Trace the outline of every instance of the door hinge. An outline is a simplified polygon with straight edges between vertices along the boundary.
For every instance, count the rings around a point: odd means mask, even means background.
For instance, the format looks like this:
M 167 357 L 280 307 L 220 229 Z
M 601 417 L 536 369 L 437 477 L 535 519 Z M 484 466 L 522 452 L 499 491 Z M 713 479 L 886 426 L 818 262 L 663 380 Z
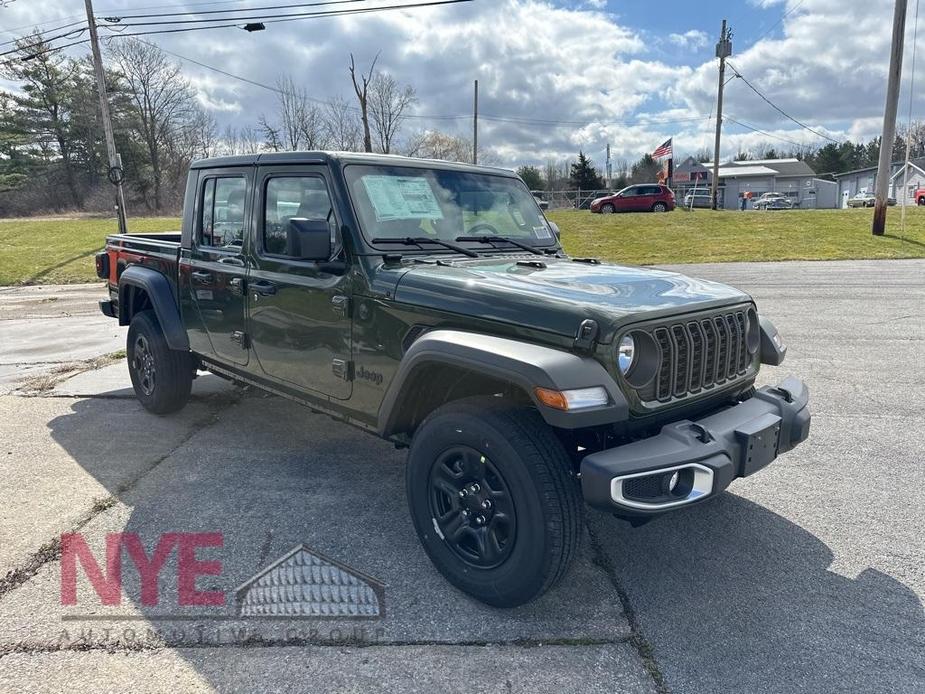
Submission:
M 354 362 L 336 358 L 332 360 L 332 370 L 335 376 L 346 381 L 352 381 L 354 377 Z
M 250 338 L 248 334 L 242 331 L 238 331 L 236 330 L 231 333 L 230 337 L 232 341 L 237 343 L 244 349 L 248 349 L 250 346 Z

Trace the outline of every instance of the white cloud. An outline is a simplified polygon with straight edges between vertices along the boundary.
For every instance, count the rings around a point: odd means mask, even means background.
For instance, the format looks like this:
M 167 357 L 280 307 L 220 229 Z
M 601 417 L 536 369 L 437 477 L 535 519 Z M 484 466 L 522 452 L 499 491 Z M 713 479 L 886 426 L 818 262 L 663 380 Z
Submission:
M 682 34 L 676 33 L 671 33 L 667 36 L 670 42 L 681 47 L 701 48 L 709 44 L 709 38 L 706 32 L 699 30 L 691 29 Z
M 670 35 L 653 52 L 648 38 L 658 33 L 660 19 L 654 14 L 647 26 L 631 27 L 605 10 L 601 1 L 493 0 L 454 6 L 267 25 L 267 31 L 251 34 L 229 29 L 147 37 L 171 51 L 268 85 L 285 71 L 320 100 L 337 95 L 353 100 L 346 64 L 352 51 L 364 66 L 381 50 L 379 65 L 418 90 L 417 113 L 457 118 L 409 121 L 408 129 L 435 128 L 469 137 L 473 79 L 480 80 L 480 141 L 495 159 L 509 165 L 573 156 L 580 147 L 602 164 L 602 153 L 609 141 L 617 158 L 635 159 L 672 135 L 678 153 L 712 146 L 713 111 L 716 91 L 716 61 L 702 50 L 712 39 L 697 29 Z M 893 0 L 752 0 L 762 6 L 775 5 L 783 20 L 771 35 L 745 41 L 761 32 L 750 26 L 736 26 L 731 64 L 784 111 L 814 128 L 841 138 L 865 139 L 878 134 L 884 99 Z M 808 144 L 820 139 L 782 117 L 739 80 L 733 79 L 726 89 L 725 113 L 768 134 L 748 132 L 728 121 L 724 129 L 724 157 L 740 147 L 790 146 L 771 136 Z M 261 113 L 271 113 L 276 106 L 273 93 L 187 63 L 183 70 L 220 124 L 253 125 Z M 17 2 L 4 9 L 5 27 L 55 19 L 60 24 L 75 11 L 67 0 L 46 0 L 41 4 Z M 106 12 L 132 7 L 130 0 L 109 0 Z M 925 90 L 915 101 L 915 114 L 925 114 Z

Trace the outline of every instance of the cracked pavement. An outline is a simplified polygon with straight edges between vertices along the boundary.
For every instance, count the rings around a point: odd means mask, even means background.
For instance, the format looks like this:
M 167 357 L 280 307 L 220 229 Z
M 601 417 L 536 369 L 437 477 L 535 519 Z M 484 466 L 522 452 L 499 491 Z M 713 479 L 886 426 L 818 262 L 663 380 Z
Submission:
M 808 443 L 713 501 L 660 518 L 640 528 L 590 510 L 579 558 L 563 582 L 534 604 L 503 612 L 477 604 L 449 586 L 431 567 L 414 534 L 404 501 L 403 452 L 382 441 L 279 398 L 236 388 L 208 374 L 196 379 L 190 406 L 169 418 L 149 415 L 133 399 L 123 360 L 96 370 L 55 370 L 123 349 L 124 329 L 97 313 L 98 286 L 0 289 L 0 545 L 0 679 L 8 689 L 44 691 L 264 690 L 268 691 L 663 692 L 921 691 L 925 680 L 924 468 L 925 261 L 851 262 L 833 263 L 729 264 L 678 268 L 691 275 L 727 281 L 754 294 L 760 311 L 775 320 L 790 348 L 784 366 L 762 371 L 762 384 L 796 373 L 810 384 L 814 423 Z M 142 603 L 138 575 L 130 561 L 123 561 L 121 604 L 104 607 L 80 570 L 77 605 L 62 606 L 59 536 L 78 530 L 100 558 L 109 532 L 137 533 L 149 552 L 163 532 L 222 532 L 224 547 L 199 550 L 199 559 L 221 559 L 221 575 L 199 577 L 197 589 L 232 591 L 300 542 L 385 583 L 385 618 L 378 620 L 244 619 L 231 606 L 192 609 L 177 604 L 177 552 L 171 552 L 159 576 L 158 604 Z M 23 381 L 50 374 L 43 391 L 22 389 Z

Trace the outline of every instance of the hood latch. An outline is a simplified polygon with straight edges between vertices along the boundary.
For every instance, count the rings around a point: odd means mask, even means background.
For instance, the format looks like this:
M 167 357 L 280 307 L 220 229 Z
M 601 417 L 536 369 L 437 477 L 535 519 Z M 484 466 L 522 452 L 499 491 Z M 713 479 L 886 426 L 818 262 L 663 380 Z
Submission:
M 573 347 L 578 351 L 590 354 L 593 350 L 599 330 L 598 324 L 593 319 L 585 319 L 580 324 L 578 328 L 577 334 L 573 343 Z

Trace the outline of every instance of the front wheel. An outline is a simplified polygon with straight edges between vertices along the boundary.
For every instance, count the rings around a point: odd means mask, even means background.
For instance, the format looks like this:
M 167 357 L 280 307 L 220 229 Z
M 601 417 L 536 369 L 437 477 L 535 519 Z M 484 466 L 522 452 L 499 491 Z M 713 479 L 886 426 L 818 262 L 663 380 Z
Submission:
M 565 574 L 576 553 L 582 529 L 581 498 L 577 482 L 570 472 L 570 461 L 560 441 L 535 410 L 507 405 L 492 398 L 473 398 L 447 404 L 430 415 L 415 433 L 409 455 L 406 480 L 409 506 L 415 528 L 429 558 L 449 582 L 476 599 L 495 607 L 511 607 L 527 603 L 543 594 Z
M 925 206 L 925 196 L 923 196 L 918 198 L 917 203 L 920 206 Z
M 657 202 L 652 206 L 652 211 L 659 213 L 667 212 L 668 209 L 666 204 L 662 202 Z
M 614 205 L 607 203 L 601 206 L 600 211 L 603 214 L 613 214 L 615 211 Z
M 129 327 L 126 351 L 129 371 L 136 397 L 146 409 L 157 414 L 165 414 L 176 411 L 184 407 L 190 396 L 193 374 L 193 362 L 189 353 L 170 349 L 162 330 L 153 311 L 147 310 L 135 314 Z

